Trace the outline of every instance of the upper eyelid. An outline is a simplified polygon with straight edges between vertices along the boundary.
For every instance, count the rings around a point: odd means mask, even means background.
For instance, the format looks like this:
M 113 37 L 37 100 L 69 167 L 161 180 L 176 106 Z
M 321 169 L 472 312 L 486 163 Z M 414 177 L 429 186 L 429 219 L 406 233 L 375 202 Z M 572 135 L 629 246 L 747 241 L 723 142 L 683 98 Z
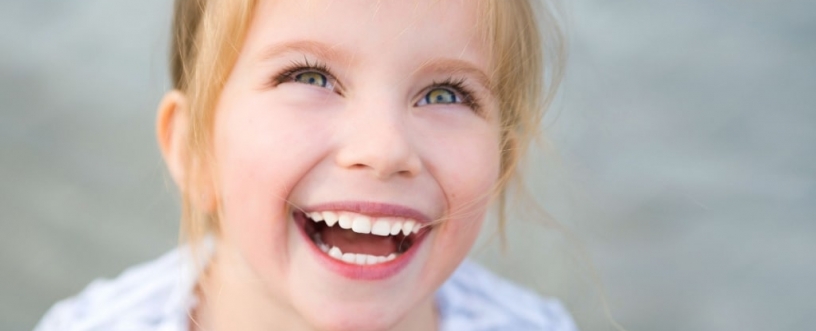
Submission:
M 274 75 L 273 80 L 274 84 L 277 85 L 286 81 L 283 79 L 290 79 L 295 75 L 299 73 L 313 71 L 326 75 L 328 80 L 336 86 L 335 90 L 342 91 L 343 89 L 343 85 L 331 71 L 328 65 L 324 62 L 317 60 L 311 61 L 305 57 L 301 60 L 292 60 L 289 65 Z
M 429 92 L 437 88 L 444 88 L 450 90 L 459 96 L 461 96 L 461 102 L 455 103 L 469 107 L 472 111 L 480 116 L 484 117 L 485 115 L 483 111 L 483 98 L 479 97 L 477 91 L 471 87 L 467 87 L 470 85 L 465 77 L 458 78 L 454 77 L 450 77 L 442 81 L 436 81 L 420 90 L 420 100 L 424 100 Z
M 462 59 L 442 58 L 429 61 L 416 70 L 413 74 L 417 77 L 425 76 L 448 77 L 449 80 L 459 81 L 471 86 L 470 90 L 475 91 L 479 90 L 487 93 L 493 95 L 495 91 L 491 77 L 474 63 Z
M 460 92 L 466 93 L 470 93 L 470 91 L 465 89 L 462 85 L 462 83 L 457 81 L 446 81 L 438 82 L 434 81 L 431 85 L 429 85 L 427 89 L 430 90 L 434 88 L 447 88 Z

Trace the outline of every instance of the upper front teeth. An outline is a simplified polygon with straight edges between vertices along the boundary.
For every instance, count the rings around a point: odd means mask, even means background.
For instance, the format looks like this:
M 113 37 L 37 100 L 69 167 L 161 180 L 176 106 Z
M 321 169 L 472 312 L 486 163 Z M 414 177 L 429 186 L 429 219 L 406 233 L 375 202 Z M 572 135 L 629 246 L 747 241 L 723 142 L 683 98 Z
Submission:
M 352 228 L 353 224 L 352 220 L 350 215 L 346 214 L 343 214 L 339 215 L 338 220 L 340 227 L 344 229 L 348 229 Z
M 418 233 L 423 226 L 414 220 L 395 217 L 371 217 L 364 215 L 348 212 L 336 212 L 327 211 L 323 212 L 312 212 L 307 214 L 308 218 L 315 222 L 325 221 L 329 227 L 339 224 L 342 229 L 350 229 L 356 233 L 371 234 L 382 236 L 396 235 L 401 232 L 406 236 L 412 233 Z
M 370 218 L 361 215 L 354 218 L 352 222 L 352 231 L 359 233 L 364 233 L 366 234 L 371 232 L 372 227 Z
M 375 222 L 371 228 L 371 229 L 370 233 L 373 234 L 381 236 L 387 236 L 391 234 L 391 226 L 392 226 L 389 222 L 382 220 L 378 220 L 380 221 Z

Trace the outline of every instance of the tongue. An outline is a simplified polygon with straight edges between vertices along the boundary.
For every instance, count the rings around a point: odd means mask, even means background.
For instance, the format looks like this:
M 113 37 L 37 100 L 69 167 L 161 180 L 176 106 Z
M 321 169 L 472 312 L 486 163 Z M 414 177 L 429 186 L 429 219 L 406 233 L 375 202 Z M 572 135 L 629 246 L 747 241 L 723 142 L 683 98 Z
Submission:
M 350 230 L 346 230 L 339 227 L 331 227 L 323 229 L 321 236 L 322 241 L 330 246 L 338 247 L 344 253 L 349 253 L 366 254 L 376 256 L 386 256 L 397 251 L 397 245 L 391 237 L 385 237 L 367 234 L 362 234 L 356 233 Z

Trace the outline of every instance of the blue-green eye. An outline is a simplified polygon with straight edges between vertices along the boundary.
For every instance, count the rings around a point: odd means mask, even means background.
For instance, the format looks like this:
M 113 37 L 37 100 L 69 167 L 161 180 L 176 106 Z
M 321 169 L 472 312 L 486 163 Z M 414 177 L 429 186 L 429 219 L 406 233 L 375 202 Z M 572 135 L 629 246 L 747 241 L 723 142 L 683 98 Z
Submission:
M 460 101 L 456 94 L 452 91 L 448 89 L 444 88 L 434 88 L 427 93 L 423 99 L 425 104 L 448 104 L 459 103 Z
M 420 99 L 416 102 L 415 106 L 419 107 L 432 105 L 457 107 L 461 106 L 468 107 L 476 113 L 480 113 L 480 104 L 472 91 L 466 84 L 465 79 L 458 79 L 450 78 L 440 82 L 434 82 L 428 87 L 424 91 Z
M 327 87 L 328 81 L 327 77 L 320 73 L 312 71 L 308 71 L 295 75 L 294 80 L 295 82 L 323 87 Z

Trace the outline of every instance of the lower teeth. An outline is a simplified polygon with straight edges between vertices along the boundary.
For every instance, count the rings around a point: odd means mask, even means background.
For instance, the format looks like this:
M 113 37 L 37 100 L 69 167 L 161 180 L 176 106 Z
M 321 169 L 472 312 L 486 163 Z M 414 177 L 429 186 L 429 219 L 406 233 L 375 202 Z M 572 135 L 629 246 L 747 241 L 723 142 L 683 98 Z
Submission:
M 400 255 L 407 249 L 401 244 L 398 253 L 392 253 L 387 256 L 376 256 L 367 254 L 343 253 L 337 246 L 330 246 L 322 241 L 320 233 L 316 233 L 312 238 L 318 247 L 326 254 L 335 259 L 343 261 L 347 263 L 361 265 L 370 265 L 382 263 L 390 261 Z

